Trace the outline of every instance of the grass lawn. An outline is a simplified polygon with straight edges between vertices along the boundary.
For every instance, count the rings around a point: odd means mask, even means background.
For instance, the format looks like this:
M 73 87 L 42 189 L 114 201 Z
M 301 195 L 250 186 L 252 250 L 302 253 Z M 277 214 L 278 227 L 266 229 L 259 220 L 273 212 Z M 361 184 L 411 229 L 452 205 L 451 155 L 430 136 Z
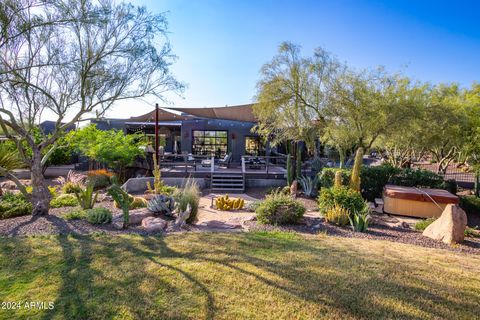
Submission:
M 480 257 L 381 241 L 340 238 L 319 235 L 306 238 L 292 233 L 249 233 L 233 234 L 211 233 L 186 233 L 164 237 L 120 236 L 61 236 L 0 239 L 0 301 L 53 301 L 55 307 L 51 310 L 28 309 L 14 310 L 0 310 L 0 320 L 30 317 L 37 319 L 185 319 L 230 319 L 241 318 L 276 319 L 420 318 L 473 319 L 480 315 Z

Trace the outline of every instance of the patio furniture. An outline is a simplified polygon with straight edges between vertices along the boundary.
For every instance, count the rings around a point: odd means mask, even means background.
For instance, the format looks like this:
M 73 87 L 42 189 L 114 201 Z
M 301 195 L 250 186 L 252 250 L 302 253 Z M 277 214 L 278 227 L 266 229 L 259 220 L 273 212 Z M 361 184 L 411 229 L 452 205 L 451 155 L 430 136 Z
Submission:
M 201 161 L 201 166 L 204 167 L 211 167 L 211 159 L 205 159 Z
M 246 161 L 246 165 L 247 165 L 249 169 L 257 170 L 262 168 L 262 167 L 266 166 L 266 162 L 265 161 L 260 159 L 261 158 L 252 158 Z
M 222 166 L 228 168 L 230 163 L 232 159 L 232 154 L 231 152 L 227 154 L 226 154 L 224 158 L 219 160 L 218 162 L 219 166 Z

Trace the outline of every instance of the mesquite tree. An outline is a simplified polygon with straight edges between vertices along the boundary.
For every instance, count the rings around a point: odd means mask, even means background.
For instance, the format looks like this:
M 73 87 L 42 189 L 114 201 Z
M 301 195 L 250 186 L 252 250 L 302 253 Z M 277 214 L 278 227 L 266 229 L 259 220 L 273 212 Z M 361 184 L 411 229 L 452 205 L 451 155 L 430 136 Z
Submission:
M 0 23 L 2 31 L 0 35 L 0 125 L 6 136 L 16 143 L 21 156 L 31 171 L 33 190 L 31 197 L 34 215 L 48 214 L 50 195 L 41 170 L 52 151 L 67 128 L 75 123 L 103 115 L 116 101 L 153 95 L 161 98 L 165 90 L 182 90 L 182 85 L 173 78 L 168 69 L 174 59 L 166 35 L 166 20 L 162 14 L 152 14 L 142 7 L 135 7 L 130 4 L 116 4 L 108 0 L 7 0 L 0 2 Z M 38 138 L 34 134 L 43 113 L 54 118 L 56 123 L 52 134 Z M 30 150 L 27 154 L 25 144 Z

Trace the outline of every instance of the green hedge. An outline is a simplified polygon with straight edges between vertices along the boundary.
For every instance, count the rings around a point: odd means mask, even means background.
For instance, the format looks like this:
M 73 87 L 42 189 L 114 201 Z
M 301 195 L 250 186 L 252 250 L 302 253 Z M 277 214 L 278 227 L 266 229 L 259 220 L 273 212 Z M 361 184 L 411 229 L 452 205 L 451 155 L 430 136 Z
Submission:
M 361 181 L 361 192 L 363 197 L 372 202 L 376 197 L 381 197 L 383 189 L 386 184 L 391 184 L 405 186 L 411 186 L 431 188 L 446 188 L 447 184 L 443 180 L 442 176 L 428 170 L 416 169 L 400 169 L 385 164 L 380 166 L 362 166 L 360 175 Z M 320 183 L 322 188 L 328 188 L 333 187 L 335 172 L 340 169 L 342 173 L 342 181 L 343 185 L 348 185 L 351 173 L 351 169 L 324 168 L 320 174 Z
M 460 207 L 468 214 L 473 214 L 480 215 L 480 198 L 473 195 L 469 196 L 464 196 L 460 197 Z

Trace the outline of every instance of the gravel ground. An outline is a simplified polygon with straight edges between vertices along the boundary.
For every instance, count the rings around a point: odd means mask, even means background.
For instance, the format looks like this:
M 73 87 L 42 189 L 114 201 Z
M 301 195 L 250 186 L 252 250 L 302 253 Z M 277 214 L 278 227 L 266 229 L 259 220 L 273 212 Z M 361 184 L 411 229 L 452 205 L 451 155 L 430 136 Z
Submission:
M 445 244 L 423 236 L 421 232 L 412 229 L 404 228 L 389 227 L 380 225 L 371 225 L 366 233 L 354 232 L 349 227 L 340 227 L 326 223 L 322 218 L 305 217 L 300 224 L 296 225 L 276 226 L 259 224 L 257 221 L 246 221 L 244 224 L 246 229 L 253 231 L 288 231 L 311 234 L 324 233 L 328 235 L 333 236 L 352 238 L 364 238 L 378 240 L 383 240 L 403 243 L 416 245 L 424 247 L 444 249 L 471 254 L 480 254 L 480 239 L 471 237 L 465 238 L 465 243 L 451 246 Z
M 447 245 L 422 236 L 421 232 L 406 228 L 377 225 L 371 225 L 366 233 L 353 232 L 350 228 L 331 225 L 313 213 L 306 215 L 300 224 L 283 226 L 263 225 L 254 220 L 240 221 L 237 228 L 229 225 L 223 226 L 206 226 L 196 225 L 188 226 L 185 231 L 240 231 L 244 229 L 254 231 L 289 231 L 312 234 L 323 233 L 334 236 L 353 238 L 364 238 L 397 242 L 416 245 L 424 247 L 445 249 L 460 252 L 475 254 L 480 254 L 480 239 L 470 237 L 465 239 L 465 243 L 452 246 Z M 144 229 L 138 226 L 132 226 L 127 230 L 116 230 L 113 225 L 93 225 L 83 220 L 66 220 L 62 216 L 73 209 L 71 206 L 64 208 L 53 208 L 48 216 L 38 217 L 24 216 L 0 221 L 0 235 L 9 237 L 16 236 L 61 234 L 75 233 L 80 234 L 88 234 L 98 232 L 112 234 L 134 233 L 144 235 L 148 234 Z M 111 210 L 114 215 L 122 213 L 109 201 L 101 201 L 97 206 L 105 207 Z M 310 210 L 314 210 L 315 200 L 299 198 Z
M 10 237 L 15 236 L 40 235 L 63 234 L 75 233 L 80 234 L 88 234 L 97 232 L 101 232 L 115 234 L 130 233 L 147 234 L 143 229 L 138 226 L 133 226 L 127 230 L 116 230 L 112 224 L 104 225 L 94 225 L 82 220 L 67 220 L 62 217 L 64 214 L 75 209 L 72 207 L 64 207 L 62 208 L 52 208 L 48 216 L 41 216 L 37 217 L 27 216 L 22 216 L 4 220 L 0 220 L 0 236 L 6 236 Z M 97 204 L 96 206 L 110 209 L 114 215 L 122 213 L 119 209 L 115 208 L 112 202 L 104 201 Z

